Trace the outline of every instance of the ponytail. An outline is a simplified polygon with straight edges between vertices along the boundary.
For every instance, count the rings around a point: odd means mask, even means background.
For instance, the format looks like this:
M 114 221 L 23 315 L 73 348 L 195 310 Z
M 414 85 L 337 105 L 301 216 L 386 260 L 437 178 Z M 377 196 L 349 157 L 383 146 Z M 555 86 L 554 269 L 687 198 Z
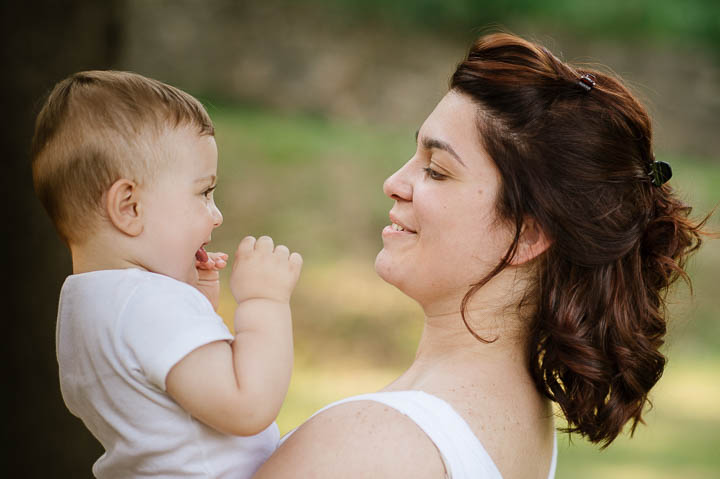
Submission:
M 679 278 L 689 279 L 683 268 L 688 255 L 697 250 L 702 242 L 700 231 L 702 224 L 693 224 L 688 218 L 691 208 L 672 196 L 668 186 L 657 194 L 653 217 L 639 236 L 637 244 L 624 256 L 609 263 L 589 268 L 575 266 L 555 247 L 543 259 L 537 293 L 542 300 L 531 321 L 530 348 L 530 369 L 538 389 L 559 405 L 567 420 L 566 432 L 577 432 L 594 442 L 608 446 L 617 436 L 627 422 L 631 424 L 631 434 L 642 419 L 642 413 L 650 390 L 661 377 L 667 360 L 660 351 L 666 331 L 665 295 L 669 286 Z

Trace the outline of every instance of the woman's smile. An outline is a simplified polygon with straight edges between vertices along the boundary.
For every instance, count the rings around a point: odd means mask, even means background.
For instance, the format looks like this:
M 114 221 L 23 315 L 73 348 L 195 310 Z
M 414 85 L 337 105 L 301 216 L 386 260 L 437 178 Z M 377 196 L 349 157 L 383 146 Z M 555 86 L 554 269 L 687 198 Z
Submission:
M 389 216 L 390 218 L 391 224 L 385 227 L 382 232 L 382 237 L 396 237 L 412 235 L 416 235 L 418 232 L 408 226 L 407 223 L 401 221 L 391 212 Z

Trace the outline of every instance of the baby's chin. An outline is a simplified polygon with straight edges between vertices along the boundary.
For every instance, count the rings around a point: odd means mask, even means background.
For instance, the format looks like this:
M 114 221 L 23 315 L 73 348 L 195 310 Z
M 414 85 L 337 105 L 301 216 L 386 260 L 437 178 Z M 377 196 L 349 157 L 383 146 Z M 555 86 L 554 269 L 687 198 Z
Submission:
M 183 255 L 183 258 L 162 257 L 140 258 L 134 262 L 134 265 L 146 271 L 172 278 L 178 281 L 187 283 L 191 285 L 196 285 L 199 277 L 196 265 L 197 261 L 194 255 Z
M 199 274 L 194 262 L 193 261 L 192 268 L 187 272 L 186 276 L 187 280 L 185 282 L 194 286 L 198 283 L 199 278 Z
M 181 282 L 194 286 L 197 284 L 199 278 L 196 269 L 192 269 L 194 270 L 181 273 L 173 272 L 169 274 L 160 272 L 164 275 Z
M 157 272 L 159 273 L 190 285 L 193 286 L 197 285 L 199 278 L 197 269 L 195 265 L 195 259 L 192 260 L 183 271 L 176 270 L 172 271 L 162 272 Z

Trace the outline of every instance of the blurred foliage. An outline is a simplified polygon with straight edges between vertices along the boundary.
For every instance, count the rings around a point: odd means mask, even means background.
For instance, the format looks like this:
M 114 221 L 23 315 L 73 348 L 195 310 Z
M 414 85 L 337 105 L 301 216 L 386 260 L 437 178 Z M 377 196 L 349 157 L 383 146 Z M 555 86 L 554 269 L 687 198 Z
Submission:
M 246 234 L 267 234 L 303 254 L 305 261 L 302 277 L 292 300 L 297 361 L 290 390 L 278 421 L 283 433 L 297 426 L 316 410 L 337 399 L 382 388 L 400 374 L 411 362 L 422 326 L 422 312 L 414 302 L 378 278 L 373 269 L 373 257 L 381 247 L 380 230 L 388 221 L 387 214 L 392 202 L 381 193 L 381 182 L 414 153 L 414 130 L 419 126 L 391 128 L 324 119 L 314 116 L 219 104 L 208 108 L 216 124 L 220 156 L 217 200 L 226 220 L 214 235 L 213 248 L 228 251 Z M 558 436 L 560 453 L 557 478 L 714 478 L 720 470 L 720 434 L 720 387 L 717 380 L 720 363 L 720 298 L 717 292 L 717 273 L 720 269 L 720 241 L 709 241 L 690 264 L 695 297 L 682 285 L 669 298 L 671 322 L 666 351 L 670 359 L 664 377 L 650 395 L 655 407 L 645 415 L 647 425 L 639 426 L 633 439 L 623 435 L 605 452 L 578 437 Z M 672 164 L 675 175 L 671 183 L 695 208 L 695 216 L 701 218 L 720 201 L 720 163 L 699 158 L 661 157 Z M 230 319 L 235 305 L 230 294 L 224 294 L 219 312 Z M 708 226 L 720 232 L 720 215 L 714 215 Z
M 397 125 L 413 124 L 426 115 L 446 89 L 448 78 L 472 40 L 481 34 L 502 27 L 547 46 L 560 57 L 575 63 L 582 63 L 621 74 L 633 90 L 640 93 L 656 121 L 655 151 L 671 151 L 711 158 L 720 148 L 720 74 L 719 2 L 640 0 L 597 2 L 548 0 L 543 2 L 515 1 L 420 0 L 416 1 L 300 0 L 215 0 L 204 2 L 193 0 L 128 0 L 122 68 L 163 80 L 187 90 L 278 110 L 313 112 L 318 116 Z M 290 143 L 278 135 L 278 148 Z
M 412 28 L 422 27 L 455 31 L 472 31 L 480 25 L 498 24 L 511 28 L 529 23 L 544 23 L 580 37 L 587 36 L 612 37 L 616 39 L 633 39 L 700 42 L 717 47 L 720 43 L 720 3 L 716 0 L 608 0 L 604 1 L 584 0 L 499 0 L 484 2 L 473 0 L 395 0 L 390 2 L 383 0 L 335 0 L 334 5 L 337 9 L 349 11 L 349 16 L 361 16 L 366 19 L 374 19 L 394 25 Z M 312 2 L 326 4 L 315 0 L 308 0 Z

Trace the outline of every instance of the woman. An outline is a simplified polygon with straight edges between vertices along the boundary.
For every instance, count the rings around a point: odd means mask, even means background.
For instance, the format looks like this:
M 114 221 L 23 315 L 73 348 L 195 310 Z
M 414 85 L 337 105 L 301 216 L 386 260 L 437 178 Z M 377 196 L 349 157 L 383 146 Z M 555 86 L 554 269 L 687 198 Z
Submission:
M 665 182 L 671 176 L 669 165 L 653 160 L 650 121 L 644 109 L 617 79 L 599 72 L 572 68 L 538 45 L 504 33 L 479 39 L 452 76 L 450 90 L 418 130 L 416 154 L 384 183 L 384 193 L 395 201 L 376 262 L 377 274 L 421 304 L 427 318 L 414 363 L 402 376 L 379 393 L 351 398 L 321 411 L 290 435 L 255 477 L 372 478 L 546 478 L 554 476 L 556 447 L 551 401 L 557 402 L 568 423 L 568 429 L 606 447 L 629 422 L 632 430 L 640 420 L 648 393 L 663 371 L 665 359 L 659 351 L 665 332 L 664 292 L 681 275 L 686 256 L 700 246 L 699 227 L 688 219 L 690 208 L 679 201 Z

